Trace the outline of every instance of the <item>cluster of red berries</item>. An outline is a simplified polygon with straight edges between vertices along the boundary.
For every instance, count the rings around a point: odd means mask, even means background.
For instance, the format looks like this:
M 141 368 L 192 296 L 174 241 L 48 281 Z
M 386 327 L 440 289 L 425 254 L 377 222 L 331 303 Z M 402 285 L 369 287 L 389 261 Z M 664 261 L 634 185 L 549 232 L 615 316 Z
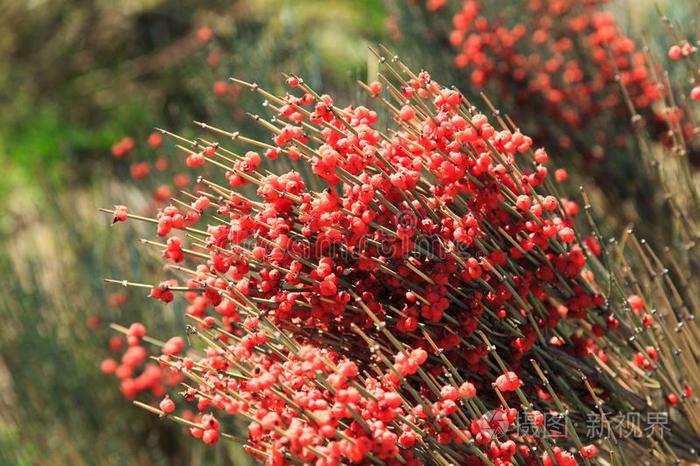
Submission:
M 359 463 L 382 461 L 388 464 L 424 465 L 430 458 L 424 448 L 437 445 L 451 445 L 465 452 L 460 464 L 481 464 L 480 458 L 488 458 L 498 464 L 508 464 L 516 454 L 526 459 L 528 464 L 537 464 L 538 459 L 531 449 L 502 437 L 522 413 L 512 408 L 481 415 L 458 428 L 450 418 L 464 415 L 478 393 L 472 382 L 463 382 L 461 386 L 445 385 L 433 391 L 423 387 L 417 400 L 401 389 L 410 377 L 434 383 L 434 379 L 424 374 L 415 375 L 428 361 L 428 353 L 420 349 L 396 354 L 392 366 L 375 365 L 375 376 L 364 376 L 356 363 L 341 358 L 338 354 L 310 345 L 293 346 L 287 353 L 279 353 L 274 335 L 255 328 L 243 326 L 249 331 L 234 344 L 215 343 L 203 360 L 161 358 L 162 365 L 174 371 L 192 375 L 202 381 L 197 389 L 189 388 L 183 393 L 185 399 L 203 413 L 196 421 L 197 427 L 190 428 L 190 434 L 206 443 L 216 443 L 220 437 L 220 423 L 215 416 L 242 415 L 249 420 L 247 452 L 270 465 L 286 465 L 293 459 L 318 465 L 338 465 L 346 462 Z M 167 395 L 158 404 L 163 415 L 174 413 L 176 405 Z M 511 390 L 520 380 L 512 373 L 507 373 L 508 388 L 497 382 L 495 387 Z M 568 451 L 556 449 L 555 454 L 558 462 L 574 458 Z M 544 417 L 538 410 L 527 413 L 541 425 Z M 581 455 L 591 457 L 597 452 L 591 446 L 582 448 Z M 213 339 L 216 333 L 203 330 L 201 334 Z M 485 451 L 466 448 L 474 443 Z M 545 452 L 540 458 L 546 465 L 548 460 Z M 240 371 L 245 377 L 229 375 Z M 275 355 L 267 351 L 277 347 Z
M 139 181 L 146 180 L 154 174 L 164 174 L 172 168 L 167 156 L 163 154 L 156 154 L 155 160 L 139 160 L 132 163 L 129 168 L 129 172 L 132 179 Z M 125 137 L 112 146 L 112 153 L 115 158 L 125 158 L 134 152 L 137 146 L 136 140 L 131 137 Z M 153 199 L 156 205 L 168 200 L 172 197 L 172 189 L 166 184 L 157 184 L 153 190 Z M 162 146 L 163 136 L 160 132 L 151 132 L 146 139 L 146 145 L 151 152 L 159 151 Z M 186 173 L 176 172 L 172 175 L 172 182 L 174 186 L 180 189 L 187 187 L 190 183 L 190 178 Z
M 134 323 L 128 329 L 124 338 L 114 337 L 110 340 L 110 350 L 114 353 L 119 353 L 126 341 L 127 345 L 119 360 L 111 358 L 104 359 L 101 363 L 101 370 L 106 374 L 114 374 L 120 381 L 120 390 L 127 399 L 133 399 L 144 392 L 156 397 L 162 397 L 169 388 L 179 385 L 183 377 L 177 372 L 165 370 L 158 364 L 148 362 L 149 352 L 142 340 L 146 333 L 146 328 L 140 323 Z M 171 355 L 178 354 L 184 348 L 184 343 L 181 337 L 173 337 L 166 345 Z
M 484 88 L 521 124 L 533 124 L 526 127 L 538 142 L 550 147 L 575 150 L 585 157 L 599 159 L 622 142 L 612 137 L 610 129 L 618 122 L 628 123 L 630 115 L 617 78 L 623 83 L 634 106 L 641 110 L 648 109 L 652 103 L 660 99 L 659 87 L 651 75 L 645 55 L 637 49 L 635 42 L 620 31 L 612 15 L 598 9 L 609 0 L 530 0 L 510 11 L 480 0 L 463 0 L 453 17 L 453 29 L 448 39 L 457 51 L 454 65 L 466 71 L 473 86 Z M 580 138 L 587 133 L 585 144 Z
M 554 194 L 546 150 L 532 148 L 532 140 L 517 129 L 477 111 L 459 92 L 438 85 L 426 71 L 415 74 L 390 63 L 395 79 L 367 85 L 368 95 L 383 98 L 393 118 L 391 132 L 380 132 L 378 112 L 363 106 L 338 107 L 329 95 L 318 95 L 296 76 L 288 79 L 291 91 L 280 98 L 249 84 L 247 88 L 263 94 L 275 118 L 257 120 L 272 133 L 268 143 L 204 125 L 206 129 L 253 146 L 240 152 L 194 142 L 185 155 L 193 167 L 209 164 L 226 168 L 221 180 L 202 180 L 207 189 L 160 210 L 155 219 L 157 237 L 169 237 L 156 245 L 167 260 L 191 265 L 175 266 L 186 286 L 169 279 L 151 288 L 151 297 L 168 303 L 181 291 L 188 303 L 189 333 L 207 346 L 200 356 L 180 357 L 181 341 L 166 342 L 159 366 L 190 380 L 182 395 L 199 411 L 190 433 L 208 443 L 219 441 L 224 416 L 238 414 L 249 421 L 247 451 L 272 466 L 302 462 L 325 466 L 349 463 L 423 464 L 441 454 L 445 464 L 514 464 L 573 464 L 596 455 L 597 447 L 574 442 L 568 448 L 554 447 L 543 437 L 506 434 L 521 413 L 541 420 L 544 412 L 557 411 L 561 399 L 591 402 L 583 386 L 552 397 L 546 377 L 532 378 L 532 361 L 560 365 L 572 358 L 584 365 L 607 360 L 595 339 L 620 329 L 586 261 L 602 252 L 595 238 L 581 238 L 573 220 L 580 210 L 577 203 Z M 269 170 L 280 157 L 295 168 L 279 175 Z M 642 320 L 649 314 L 634 296 L 628 303 Z M 159 408 L 164 415 L 174 413 L 174 402 L 166 397 Z M 127 337 L 139 340 L 139 331 L 130 329 Z M 581 332 L 590 324 L 593 335 Z M 586 387 L 597 387 L 592 377 Z

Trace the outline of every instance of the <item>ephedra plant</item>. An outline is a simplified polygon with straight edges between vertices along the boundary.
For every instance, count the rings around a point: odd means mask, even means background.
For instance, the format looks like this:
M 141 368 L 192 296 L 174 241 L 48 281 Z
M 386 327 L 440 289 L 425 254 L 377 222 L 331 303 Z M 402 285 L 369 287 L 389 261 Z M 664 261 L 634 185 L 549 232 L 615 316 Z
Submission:
M 379 80 L 363 86 L 371 106 L 339 106 L 327 95 L 319 95 L 296 76 L 287 77 L 288 93 L 279 97 L 249 82 L 233 81 L 262 98 L 265 114 L 250 116 L 269 132 L 270 140 L 258 140 L 201 122 L 202 137 L 191 140 L 163 131 L 182 152 L 189 167 L 212 166 L 221 174 L 199 178 L 199 186 L 150 218 L 131 214 L 125 205 L 109 211 L 115 220 L 152 222 L 158 239 L 143 239 L 144 246 L 162 251 L 168 276 L 157 285 L 108 280 L 149 290 L 151 298 L 168 303 L 180 296 L 187 301 L 187 341 L 178 336 L 163 342 L 139 324 L 114 328 L 125 334 L 129 347 L 122 361 L 106 363 L 128 386 L 148 356 L 181 387 L 154 405 L 138 402 L 145 410 L 187 426 L 191 435 L 208 444 L 231 440 L 243 443 L 246 452 L 264 464 L 551 465 L 697 462 L 700 445 L 700 413 L 693 390 L 700 382 L 696 361 L 699 354 L 695 309 L 651 247 L 631 234 L 615 242 L 602 241 L 585 196 L 583 205 L 562 196 L 548 166 L 549 155 L 485 100 L 483 112 L 456 90 L 439 85 L 426 70 L 416 74 L 383 49 Z M 242 434 L 233 430 L 233 418 L 245 421 L 248 430 Z

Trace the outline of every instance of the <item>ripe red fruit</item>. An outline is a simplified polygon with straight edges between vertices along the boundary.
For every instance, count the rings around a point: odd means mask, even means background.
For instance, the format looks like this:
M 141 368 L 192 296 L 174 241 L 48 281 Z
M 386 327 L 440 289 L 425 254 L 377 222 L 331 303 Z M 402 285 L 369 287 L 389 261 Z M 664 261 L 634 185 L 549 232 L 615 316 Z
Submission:
M 473 384 L 469 382 L 465 382 L 459 387 L 459 391 L 460 397 L 467 399 L 475 396 L 477 392 L 476 388 Z
M 192 203 L 192 207 L 199 211 L 203 211 L 210 206 L 211 202 L 209 198 L 205 196 L 201 196 Z
M 135 140 L 130 137 L 123 137 L 122 139 L 113 145 L 111 150 L 112 154 L 115 158 L 122 158 L 134 149 L 135 145 Z
M 568 173 L 566 169 L 560 168 L 556 170 L 555 169 L 554 175 L 557 182 L 562 182 L 568 179 Z
M 228 85 L 225 81 L 221 81 L 219 80 L 214 83 L 212 88 L 214 93 L 218 96 L 222 96 L 226 94 L 229 90 L 229 86 Z
M 205 159 L 203 154 L 201 153 L 194 153 L 189 155 L 186 159 L 185 163 L 188 168 L 194 168 L 202 165 L 205 163 Z
M 204 430 L 202 437 L 202 441 L 207 444 L 214 444 L 218 442 L 219 438 L 219 434 L 218 430 L 210 429 L 206 429 L 208 430 Z
M 200 27 L 197 31 L 197 37 L 199 41 L 203 44 L 207 43 L 211 40 L 213 36 L 213 32 L 212 29 L 206 26 L 202 26 L 204 27 Z
M 410 121 L 414 118 L 416 114 L 414 109 L 410 106 L 406 105 L 407 106 L 402 107 L 399 114 L 401 119 L 405 121 Z
M 573 242 L 575 239 L 575 234 L 573 229 L 568 227 L 565 227 L 560 230 L 559 231 L 559 236 L 562 241 L 568 243 Z
M 156 160 L 154 164 L 155 168 L 159 171 L 165 171 L 168 167 L 168 160 L 162 157 L 161 157 Z
M 413 446 L 417 440 L 417 435 L 412 431 L 406 431 L 399 437 L 398 441 L 400 445 L 404 448 L 409 448 Z
M 554 447 L 553 450 L 554 455 L 554 459 L 550 458 L 550 457 L 548 452 L 543 453 L 542 457 L 544 466 L 577 466 L 578 463 L 572 454 L 558 447 Z
M 173 177 L 173 182 L 177 188 L 183 188 L 187 186 L 190 182 L 190 178 L 186 175 L 181 173 L 182 174 L 178 174 Z
M 161 202 L 165 201 L 171 197 L 172 193 L 168 185 L 161 185 L 156 188 L 153 194 L 153 198 L 157 201 Z
M 522 211 L 527 211 L 530 209 L 531 205 L 531 200 L 529 196 L 525 195 L 521 195 L 517 197 L 516 204 L 517 208 Z
M 184 346 L 184 342 L 182 338 L 178 336 L 169 339 L 164 345 L 162 350 L 163 354 L 168 355 L 175 355 L 181 352 Z
M 598 449 L 595 445 L 591 444 L 581 447 L 580 450 L 581 455 L 585 458 L 591 458 L 595 457 L 598 453 Z
M 544 149 L 541 148 L 536 150 L 534 155 L 535 161 L 539 164 L 545 164 L 549 161 L 549 157 L 547 153 Z
M 132 323 L 127 331 L 127 335 L 130 336 L 134 336 L 138 338 L 139 338 L 143 337 L 146 333 L 146 328 L 143 324 L 139 322 L 134 322 L 136 323 Z
M 149 136 L 147 141 L 149 146 L 153 148 L 157 148 L 161 146 L 163 138 L 161 133 L 157 132 L 152 132 Z
M 646 306 L 644 299 L 640 296 L 635 294 L 628 297 L 627 301 L 633 310 L 639 316 L 641 312 Z
M 691 90 L 690 97 L 695 101 L 700 101 L 700 86 L 696 86 Z
M 553 196 L 546 196 L 543 202 L 543 207 L 548 211 L 554 211 L 557 207 L 557 201 L 555 197 Z
M 115 360 L 110 358 L 111 359 L 106 359 L 101 362 L 100 368 L 102 372 L 106 374 L 110 374 L 114 373 L 118 365 L 118 364 Z
M 382 84 L 377 81 L 373 81 L 369 86 L 370 91 L 373 96 L 375 96 L 379 95 L 382 91 Z
M 299 86 L 300 82 L 298 77 L 294 76 L 289 76 L 291 77 L 287 78 L 287 85 L 289 85 L 291 87 L 295 87 Z
M 474 384 L 445 378 L 445 358 L 475 377 L 487 400 L 494 398 L 491 383 L 509 399 L 521 386 L 522 361 L 538 342 L 537 333 L 527 322 L 518 295 L 546 306 L 535 322 L 549 335 L 559 319 L 579 319 L 602 302 L 577 283 L 587 272 L 583 252 L 577 247 L 561 248 L 556 235 L 573 240 L 575 203 L 545 195 L 546 166 L 526 161 L 531 168 L 518 177 L 509 167 L 519 154 L 528 153 L 531 141 L 518 132 L 496 131 L 485 115 L 464 114 L 460 94 L 439 87 L 423 72 L 410 85 L 426 103 L 399 101 L 397 119 L 417 124 L 394 123 L 396 136 L 387 138 L 371 126 L 379 121 L 375 111 L 362 107 L 335 108 L 330 96 L 306 98 L 288 94 L 280 102 L 280 127 L 269 143 L 257 145 L 311 164 L 312 172 L 332 187 L 324 190 L 304 184 L 317 179 L 294 170 L 279 174 L 262 169 L 261 154 L 251 151 L 233 161 L 226 176 L 231 186 L 257 187 L 255 202 L 246 193 L 197 191 L 207 196 L 159 209 L 156 217 L 158 237 L 188 229 L 210 203 L 206 217 L 222 217 L 223 221 L 208 222 L 203 248 L 184 285 L 166 281 L 151 289 L 151 297 L 169 303 L 179 291 L 202 330 L 215 329 L 209 347 L 191 354 L 198 359 L 174 357 L 184 347 L 180 338 L 166 342 L 156 368 L 200 379 L 184 398 L 198 410 L 191 433 L 209 444 L 220 439 L 218 422 L 211 414 L 243 412 L 252 422 L 249 426 L 249 447 L 273 456 L 279 447 L 310 464 L 321 464 L 306 445 L 316 447 L 335 464 L 364 462 L 370 453 L 390 465 L 404 453 L 407 465 L 415 464 L 412 451 L 398 451 L 429 436 L 444 444 L 473 441 L 498 463 L 507 464 L 517 448 L 514 442 L 495 440 L 492 426 L 481 426 L 470 433 L 466 422 L 457 433 L 441 424 L 439 419 L 465 409 L 477 392 Z M 490 337 L 513 351 L 503 363 L 512 368 L 502 374 L 487 363 L 489 345 L 466 343 L 494 311 L 518 332 Z M 139 394 L 143 367 L 154 365 L 140 346 L 131 346 L 123 361 L 124 393 Z M 401 255 L 420 235 L 439 235 L 454 256 Z M 395 335 L 403 349 L 391 359 L 368 355 L 378 334 Z M 421 404 L 405 390 L 407 382 L 417 388 L 426 374 L 439 380 L 440 394 L 420 388 Z M 339 254 L 326 247 L 312 252 L 316 241 L 350 247 L 358 254 Z M 172 236 L 165 245 L 168 259 L 179 258 L 183 244 Z M 567 450 L 552 453 L 550 464 L 573 464 Z M 517 412 L 500 408 L 498 422 L 512 424 Z M 463 281 L 468 294 L 454 298 L 448 287 Z M 201 146 L 188 162 L 202 163 L 210 151 Z M 317 327 L 330 338 L 306 338 L 306 327 Z M 270 323 L 290 331 L 289 347 Z M 302 104 L 310 107 L 298 122 L 290 117 Z M 250 299 L 257 301 L 261 312 L 244 312 Z M 278 387 L 290 387 L 289 399 L 275 394 Z M 353 439 L 328 443 L 339 431 Z M 572 284 L 570 292 L 559 291 L 558 280 Z M 404 417 L 424 431 L 425 436 L 404 423 Z M 512 215 L 514 197 L 516 206 L 529 215 Z M 492 234 L 498 226 L 512 241 Z M 246 377 L 232 376 L 243 366 Z M 468 202 L 454 202 L 463 193 Z M 466 249 L 452 248 L 455 240 Z M 597 351 L 594 340 L 587 351 Z M 534 156 L 546 162 L 545 153 Z
M 447 385 L 442 387 L 440 394 L 442 400 L 449 400 L 454 401 L 458 399 L 460 395 L 459 391 L 455 386 Z
M 428 0 L 426 7 L 429 12 L 437 11 L 443 8 L 447 5 L 447 0 Z
M 166 395 L 166 397 L 161 400 L 159 404 L 160 409 L 166 414 L 169 414 L 175 411 L 175 404 L 173 400 L 171 399 Z
M 517 390 L 521 386 L 521 381 L 515 372 L 509 371 L 504 374 L 498 377 L 495 382 L 495 386 L 502 392 L 513 391 Z
M 693 396 L 693 388 L 690 386 L 685 386 L 683 389 L 683 395 L 687 398 L 689 398 Z
M 121 337 L 115 335 L 115 336 L 111 337 L 109 341 L 108 346 L 111 352 L 115 353 L 119 351 L 123 345 L 123 341 Z
M 130 167 L 130 174 L 133 179 L 138 180 L 145 178 L 150 172 L 150 168 L 147 162 L 141 162 L 135 164 Z
M 682 51 L 681 47 L 677 45 L 674 45 L 669 48 L 668 53 L 668 57 L 672 60 L 677 61 L 675 60 L 680 60 L 682 57 Z
M 113 215 L 113 223 L 120 222 L 125 222 L 128 218 L 128 211 L 127 207 L 122 205 L 117 205 L 119 206 L 115 206 L 115 209 Z

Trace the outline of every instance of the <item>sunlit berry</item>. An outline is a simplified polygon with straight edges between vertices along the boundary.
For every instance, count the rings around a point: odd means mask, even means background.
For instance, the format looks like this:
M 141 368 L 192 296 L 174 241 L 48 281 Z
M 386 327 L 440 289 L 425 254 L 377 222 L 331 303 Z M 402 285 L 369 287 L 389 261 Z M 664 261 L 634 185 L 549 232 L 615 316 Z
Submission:
M 575 238 L 575 234 L 573 229 L 568 227 L 566 227 L 559 230 L 559 236 L 562 241 L 566 243 L 574 242 Z
M 399 114 L 400 118 L 404 121 L 410 121 L 414 119 L 416 114 L 414 109 L 410 106 L 406 105 L 407 106 L 402 107 Z
M 694 86 L 690 93 L 691 100 L 692 99 L 695 101 L 700 101 L 700 86 Z
M 215 95 L 219 96 L 223 96 L 229 92 L 229 84 L 224 81 L 219 80 L 214 83 L 212 88 Z
M 174 401 L 167 396 L 161 400 L 159 404 L 159 407 L 161 411 L 166 414 L 169 414 L 175 411 L 175 406 L 176 408 Z
M 201 26 L 197 31 L 197 37 L 200 42 L 204 44 L 210 42 L 213 36 L 213 32 L 212 29 L 206 26 Z
M 677 61 L 675 60 L 680 60 L 682 57 L 682 51 L 681 47 L 677 45 L 674 45 L 669 48 L 668 53 L 668 57 L 672 60 Z
M 509 371 L 499 376 L 498 377 L 495 382 L 495 386 L 502 392 L 512 391 L 516 390 L 520 387 L 521 383 L 520 378 L 513 371 Z
M 128 218 L 128 211 L 127 207 L 122 205 L 115 206 L 115 207 L 113 215 L 113 223 L 120 222 L 125 222 Z
M 104 359 L 101 363 L 100 368 L 102 372 L 106 374 L 110 374 L 114 373 L 118 365 L 118 363 L 113 359 Z

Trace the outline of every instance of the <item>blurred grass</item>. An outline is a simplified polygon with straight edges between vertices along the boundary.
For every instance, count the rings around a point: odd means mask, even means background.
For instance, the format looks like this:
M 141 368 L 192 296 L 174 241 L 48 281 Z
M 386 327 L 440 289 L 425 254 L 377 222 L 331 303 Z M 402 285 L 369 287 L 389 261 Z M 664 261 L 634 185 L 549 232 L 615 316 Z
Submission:
M 105 324 L 111 321 L 143 320 L 153 332 L 180 334 L 182 309 L 162 308 L 138 296 L 131 296 L 125 307 L 115 310 L 107 308 L 102 275 L 130 276 L 144 280 L 144 251 L 127 247 L 140 233 L 131 228 L 110 229 L 109 218 L 97 217 L 93 202 L 119 196 L 137 206 L 145 201 L 140 194 L 117 184 L 90 186 L 64 192 L 59 198 L 35 194 L 13 193 L 8 211 L 0 227 L 3 243 L 13 246 L 0 254 L 0 266 L 6 273 L 5 289 L 10 299 L 3 300 L 0 312 L 4 324 L 0 329 L 0 388 L 0 464 L 85 465 L 122 465 L 127 455 L 130 464 L 157 465 L 212 464 L 219 454 L 214 450 L 205 450 L 201 444 L 189 441 L 177 425 L 161 421 L 132 406 L 118 391 L 118 381 L 99 372 L 99 361 L 107 355 L 106 342 L 109 332 Z M 239 450 L 231 449 L 218 464 L 243 464 Z M 99 315 L 103 323 L 96 331 L 89 327 L 87 320 Z M 145 274 L 154 274 L 154 267 L 146 267 Z

